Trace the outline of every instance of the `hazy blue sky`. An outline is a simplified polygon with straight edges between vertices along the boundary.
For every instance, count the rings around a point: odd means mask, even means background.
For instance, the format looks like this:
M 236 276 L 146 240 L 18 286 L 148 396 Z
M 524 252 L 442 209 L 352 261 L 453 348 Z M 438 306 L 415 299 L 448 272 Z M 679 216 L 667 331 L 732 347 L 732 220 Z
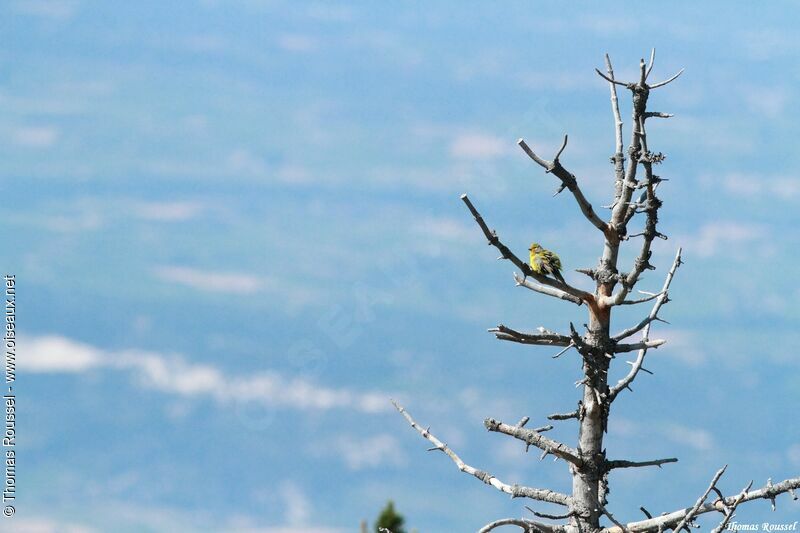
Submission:
M 0 7 L 0 218 L 3 230 L 0 265 L 18 278 L 19 378 L 19 494 L 14 525 L 21 531 L 159 531 L 344 532 L 375 516 L 389 497 L 419 532 L 473 531 L 492 519 L 525 514 L 524 505 L 457 471 L 444 455 L 424 452 L 428 446 L 390 407 L 392 396 L 470 463 L 509 481 L 567 491 L 570 483 L 566 465 L 525 454 L 523 444 L 482 429 L 485 416 L 513 422 L 527 414 L 539 426 L 547 414 L 575 407 L 580 366 L 574 352 L 553 361 L 551 349 L 500 343 L 484 330 L 499 323 L 528 330 L 585 323 L 585 310 L 514 287 L 511 264 L 497 261 L 458 197 L 466 191 L 491 225 L 519 253 L 534 239 L 559 252 L 571 281 L 590 287 L 573 269 L 595 266 L 602 244 L 567 195 L 551 196 L 557 184 L 514 146 L 519 136 L 548 157 L 568 132 L 571 144 L 562 158 L 597 207 L 612 196 L 613 131 L 607 85 L 594 72 L 609 51 L 621 78 L 631 78 L 652 46 L 658 51 L 653 78 L 663 79 L 686 67 L 680 80 L 651 94 L 650 109 L 676 114 L 649 126 L 649 147 L 664 153 L 661 226 L 671 239 L 655 244 L 654 265 L 639 288 L 656 291 L 679 245 L 687 262 L 678 272 L 662 323 L 652 333 L 670 342 L 650 355 L 647 374 L 615 403 L 607 443 L 608 456 L 642 459 L 677 455 L 678 464 L 613 474 L 609 508 L 622 520 L 640 519 L 641 504 L 655 514 L 692 504 L 719 466 L 730 464 L 722 485 L 729 493 L 800 472 L 798 321 L 798 204 L 800 197 L 797 106 L 800 59 L 796 3 L 681 3 L 658 8 L 640 3 L 467 2 L 315 2 L 255 0 L 152 1 L 10 0 Z M 775 514 L 763 500 L 739 510 L 739 522 L 792 521 L 800 519 L 800 504 L 782 496 Z M 612 327 L 621 330 L 650 309 L 619 312 Z M 563 421 L 552 434 L 574 443 L 575 423 Z M 628 93 L 621 91 L 624 119 L 630 114 Z M 618 359 L 612 380 L 628 367 Z

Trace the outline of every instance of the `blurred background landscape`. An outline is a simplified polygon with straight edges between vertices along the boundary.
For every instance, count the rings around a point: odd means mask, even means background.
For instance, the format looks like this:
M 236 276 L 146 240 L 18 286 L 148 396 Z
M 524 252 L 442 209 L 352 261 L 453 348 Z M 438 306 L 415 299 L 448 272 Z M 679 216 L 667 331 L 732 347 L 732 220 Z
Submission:
M 595 266 L 603 245 L 567 194 L 551 197 L 558 184 L 514 146 L 518 137 L 549 158 L 568 132 L 571 142 L 562 158 L 596 208 L 609 203 L 613 193 L 613 127 L 607 84 L 594 73 L 608 51 L 619 79 L 633 79 L 653 46 L 657 49 L 654 81 L 686 68 L 681 79 L 651 94 L 649 108 L 676 116 L 648 124 L 648 146 L 664 154 L 660 229 L 671 238 L 656 243 L 653 265 L 638 288 L 657 291 L 679 245 L 686 263 L 678 272 L 654 336 L 670 342 L 648 355 L 650 370 L 614 405 L 607 442 L 608 456 L 643 460 L 677 455 L 678 464 L 612 474 L 608 508 L 623 522 L 642 518 L 639 505 L 656 514 L 692 504 L 721 465 L 730 464 L 721 484 L 729 492 L 798 475 L 800 468 L 798 322 L 798 206 L 800 191 L 797 107 L 800 55 L 795 3 L 678 5 L 443 2 L 305 2 L 274 0 L 137 1 L 11 0 L 0 7 L 0 175 L 1 269 L 17 275 L 18 352 L 18 516 L 0 523 L 20 531 L 242 531 L 280 533 L 356 531 L 362 518 L 372 522 L 389 499 L 419 532 L 473 531 L 493 519 L 527 514 L 524 505 L 457 471 L 449 458 L 434 453 L 390 406 L 394 397 L 469 463 L 509 482 L 569 491 L 570 478 L 563 462 L 541 461 L 520 442 L 483 430 L 484 417 L 543 426 L 545 415 L 575 408 L 580 365 L 573 351 L 553 361 L 553 349 L 499 342 L 484 330 L 500 323 L 526 331 L 542 326 L 559 331 L 584 322 L 586 310 L 514 287 L 511 263 L 497 261 L 458 196 L 466 191 L 487 221 L 518 254 L 534 239 L 560 254 L 567 279 L 587 289 L 590 281 L 573 269 Z M 792 522 L 800 516 L 800 504 L 782 496 L 774 513 L 766 500 L 739 509 L 738 522 Z M 649 307 L 618 312 L 612 329 L 622 329 L 650 311 Z M 551 432 L 559 440 L 575 442 L 576 426 L 568 420 Z M 629 93 L 619 92 L 628 137 Z M 617 360 L 614 381 L 628 368 Z

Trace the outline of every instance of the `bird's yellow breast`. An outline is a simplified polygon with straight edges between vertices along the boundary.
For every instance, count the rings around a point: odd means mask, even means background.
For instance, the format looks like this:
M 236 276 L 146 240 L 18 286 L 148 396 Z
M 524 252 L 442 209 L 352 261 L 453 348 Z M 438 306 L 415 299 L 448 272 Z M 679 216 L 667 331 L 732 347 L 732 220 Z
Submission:
M 542 262 L 541 258 L 535 251 L 531 250 L 529 259 L 530 267 L 535 273 L 542 274 Z

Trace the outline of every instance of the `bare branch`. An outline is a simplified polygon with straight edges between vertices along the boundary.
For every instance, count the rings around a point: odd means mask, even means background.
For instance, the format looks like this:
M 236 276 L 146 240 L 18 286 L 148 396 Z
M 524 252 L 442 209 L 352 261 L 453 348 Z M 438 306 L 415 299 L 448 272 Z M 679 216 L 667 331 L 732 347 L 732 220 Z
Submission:
M 616 84 L 613 81 L 609 83 L 612 112 L 614 117 L 615 130 L 615 149 L 613 159 L 615 170 L 615 198 L 620 198 L 622 191 L 622 183 L 624 180 L 624 167 L 623 138 L 622 132 L 623 124 L 620 112 L 616 88 Z M 606 67 L 610 80 L 614 80 L 614 74 L 613 69 L 609 55 L 606 52 L 605 57 Z
M 641 116 L 646 119 L 649 118 L 671 118 L 675 115 L 674 114 L 659 112 L 646 112 Z
M 575 176 L 566 170 L 560 163 L 559 158 L 566 146 L 569 137 L 565 136 L 563 144 L 552 161 L 545 160 L 535 154 L 522 138 L 518 139 L 518 144 L 528 156 L 545 169 L 547 173 L 552 173 L 558 177 L 562 182 L 562 186 L 568 188 L 575 198 L 583 214 L 594 226 L 605 234 L 609 229 L 609 225 L 601 219 L 595 212 L 593 208 L 584 195 L 577 183 Z
M 494 328 L 487 329 L 488 331 L 495 334 L 497 339 L 527 344 L 537 345 L 568 346 L 571 342 L 570 337 L 550 332 L 544 332 L 540 334 L 532 334 L 519 332 L 501 324 Z
M 655 48 L 652 48 L 649 62 L 645 75 L 645 81 L 649 76 L 654 66 L 655 52 Z
M 664 458 L 666 459 L 661 459 L 646 461 L 611 460 L 606 461 L 606 468 L 609 470 L 622 468 L 656 466 L 660 466 L 663 464 L 678 462 L 678 458 Z
M 454 462 L 460 471 L 467 473 L 503 492 L 509 494 L 513 497 L 524 497 L 565 506 L 570 505 L 571 498 L 567 495 L 548 490 L 515 485 L 506 484 L 489 473 L 475 468 L 465 463 L 456 453 L 443 443 L 426 429 L 420 426 L 402 406 L 392 400 L 393 405 L 419 434 L 434 445 L 433 449 L 442 451 Z
M 646 201 L 648 192 L 644 190 L 635 202 L 628 202 L 628 208 L 624 219 L 624 223 L 627 227 L 628 222 L 633 218 L 633 216 L 647 207 Z M 646 187 L 650 182 L 646 180 L 639 183 L 632 183 L 631 187 L 639 188 Z M 633 234 L 626 235 L 628 239 L 639 236 L 645 236 L 644 232 Z
M 515 271 L 514 278 L 517 286 L 522 286 L 536 292 L 568 301 L 580 306 L 584 301 L 579 297 L 549 286 L 542 285 L 532 282 L 526 278 L 520 277 Z
M 608 401 L 609 403 L 614 401 L 621 390 L 628 388 L 630 389 L 630 385 L 634 380 L 640 370 L 642 370 L 642 366 L 648 349 L 640 349 L 636 360 L 632 363 L 632 367 L 627 375 L 623 378 L 619 380 L 617 384 L 610 388 L 610 391 L 608 395 Z
M 562 526 L 545 524 L 522 518 L 507 518 L 494 521 L 486 525 L 479 530 L 478 533 L 487 533 L 499 527 L 509 525 L 515 525 L 520 527 L 527 533 L 563 533 L 566 529 Z
M 599 69 L 595 68 L 596 73 L 599 75 L 604 79 L 609 82 L 613 84 L 618 85 L 625 87 L 627 87 L 631 84 L 615 80 L 615 79 L 609 77 L 602 73 Z
M 557 514 L 550 514 L 546 513 L 538 512 L 528 506 L 525 506 L 527 510 L 537 517 L 542 518 L 553 520 L 560 520 L 567 519 L 575 515 L 575 511 L 571 511 L 567 513 L 561 514 L 555 515 Z
M 557 152 L 553 160 L 554 164 L 559 161 L 559 159 L 566 147 L 568 142 L 568 136 L 569 135 L 565 134 L 564 139 L 561 146 Z
M 639 82 L 640 86 L 645 84 L 646 76 L 646 64 L 643 58 L 640 61 L 640 78 Z
M 618 527 L 621 528 L 622 533 L 630 533 L 626 526 L 620 523 L 603 505 L 603 504 L 598 501 L 597 504 L 602 513 L 606 515 L 609 519 L 613 523 Z
M 614 345 L 613 350 L 614 353 L 622 353 L 652 348 L 656 348 L 666 343 L 666 340 L 662 339 L 657 339 L 653 340 L 648 340 L 637 343 L 631 344 L 618 344 Z
M 634 305 L 651 301 L 661 295 L 661 293 L 657 293 L 655 294 L 649 294 L 648 296 L 634 300 L 627 300 L 621 301 L 619 305 Z M 643 291 L 638 291 L 641 292 Z
M 562 420 L 575 419 L 579 418 L 579 411 L 577 408 L 575 411 L 568 413 L 555 413 L 546 417 L 550 420 Z
M 555 426 L 549 425 L 538 427 L 533 430 L 539 433 L 552 430 Z M 525 416 L 517 423 L 517 427 L 524 427 L 529 421 L 531 417 Z
M 579 466 L 583 463 L 578 451 L 538 433 L 537 431 L 509 425 L 490 418 L 484 421 L 485 427 L 490 431 L 497 432 L 512 436 L 524 442 L 528 445 L 533 445 L 549 454 L 567 461 L 574 465 Z
M 559 357 L 565 353 L 571 348 L 575 347 L 576 346 L 574 342 L 570 342 L 570 344 L 565 347 L 557 353 L 551 357 L 555 359 Z
M 613 336 L 611 340 L 620 340 L 628 337 L 636 333 L 656 319 L 657 318 L 648 316 L 643 319 L 637 324 L 628 328 Z
M 684 71 L 683 67 L 679 72 L 672 77 L 662 82 L 660 82 L 655 84 L 649 85 L 649 88 L 652 89 L 658 88 L 666 85 L 678 78 Z
M 542 167 L 548 173 L 552 171 L 554 167 L 553 163 L 541 158 L 534 152 L 521 137 L 517 142 L 517 143 L 529 157 Z

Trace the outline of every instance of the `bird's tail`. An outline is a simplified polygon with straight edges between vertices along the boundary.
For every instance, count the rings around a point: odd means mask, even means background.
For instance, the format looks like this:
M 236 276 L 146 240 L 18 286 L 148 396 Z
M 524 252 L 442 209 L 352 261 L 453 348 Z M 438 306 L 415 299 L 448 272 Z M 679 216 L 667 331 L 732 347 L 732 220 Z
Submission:
M 552 275 L 562 283 L 566 284 L 566 283 L 562 275 L 559 270 L 554 270 Z

